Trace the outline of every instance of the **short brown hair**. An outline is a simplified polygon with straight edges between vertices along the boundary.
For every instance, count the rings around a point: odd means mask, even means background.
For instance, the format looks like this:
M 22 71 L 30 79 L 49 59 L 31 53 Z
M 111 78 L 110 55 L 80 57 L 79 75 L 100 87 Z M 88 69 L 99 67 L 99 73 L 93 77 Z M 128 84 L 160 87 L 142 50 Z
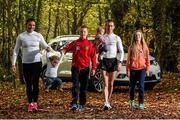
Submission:
M 35 22 L 35 19 L 33 18 L 28 18 L 26 21 L 26 26 L 29 22 L 33 22 L 31 21 Z
M 101 26 L 99 26 L 96 30 L 97 33 L 101 31 L 102 30 L 103 30 L 105 29 Z
M 81 29 L 83 28 L 87 28 L 87 29 L 89 28 L 85 25 L 83 25 L 82 24 Z
M 109 19 L 105 22 L 107 23 L 112 22 L 114 23 L 115 22 L 111 19 Z
M 58 56 L 54 55 L 50 57 L 50 61 L 56 60 L 60 60 L 60 58 Z

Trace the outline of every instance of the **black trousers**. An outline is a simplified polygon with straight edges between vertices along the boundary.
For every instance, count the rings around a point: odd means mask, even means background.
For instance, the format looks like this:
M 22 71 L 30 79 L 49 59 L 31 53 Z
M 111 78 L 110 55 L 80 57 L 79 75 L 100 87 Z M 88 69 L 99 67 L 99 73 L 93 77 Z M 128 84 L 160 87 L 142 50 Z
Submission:
M 39 93 L 39 79 L 42 66 L 42 62 L 35 62 L 37 63 L 32 63 L 28 64 L 30 63 L 26 64 L 28 63 L 23 63 L 23 72 L 25 80 L 26 86 L 26 91 L 28 99 L 29 104 L 30 103 L 33 102 L 37 102 Z
M 77 104 L 78 99 L 79 97 L 79 104 L 81 105 L 85 105 L 86 103 L 86 94 L 88 85 L 89 73 L 89 67 L 88 67 L 84 69 L 80 70 L 76 69 L 78 68 L 72 67 L 71 71 L 72 73 L 72 80 L 73 84 L 72 91 L 72 100 L 71 105 L 76 104 Z

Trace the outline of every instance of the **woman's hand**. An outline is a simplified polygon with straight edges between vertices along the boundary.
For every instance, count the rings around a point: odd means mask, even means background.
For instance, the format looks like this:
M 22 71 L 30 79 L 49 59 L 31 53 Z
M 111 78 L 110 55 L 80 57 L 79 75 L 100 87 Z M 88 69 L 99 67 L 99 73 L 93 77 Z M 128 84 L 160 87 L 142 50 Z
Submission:
M 46 49 L 47 52 L 50 52 L 51 50 L 50 46 L 49 48 L 48 46 Z
M 130 71 L 126 71 L 127 78 L 128 77 L 130 77 Z
M 12 65 L 12 69 L 15 74 L 16 72 L 16 66 L 14 65 Z
M 149 71 L 146 71 L 146 76 L 149 76 Z

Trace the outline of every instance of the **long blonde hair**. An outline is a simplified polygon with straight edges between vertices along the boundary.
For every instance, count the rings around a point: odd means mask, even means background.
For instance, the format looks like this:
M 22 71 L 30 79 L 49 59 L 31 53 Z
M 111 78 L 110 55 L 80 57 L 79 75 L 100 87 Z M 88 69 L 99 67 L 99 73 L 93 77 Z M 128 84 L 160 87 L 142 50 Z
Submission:
M 141 33 L 141 42 L 142 48 L 144 55 L 144 57 L 146 57 L 146 53 L 147 45 L 144 39 L 144 36 L 141 30 L 136 30 L 133 35 L 132 41 L 130 47 L 131 51 L 130 55 L 131 53 L 131 59 L 134 59 L 136 56 L 137 51 L 136 44 L 137 44 L 136 37 L 136 33 L 139 32 Z

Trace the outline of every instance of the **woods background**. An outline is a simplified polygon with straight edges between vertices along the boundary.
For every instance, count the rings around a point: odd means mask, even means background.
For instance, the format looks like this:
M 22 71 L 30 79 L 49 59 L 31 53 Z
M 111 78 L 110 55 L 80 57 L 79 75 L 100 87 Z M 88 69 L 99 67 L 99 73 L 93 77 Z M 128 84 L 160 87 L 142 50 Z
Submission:
M 0 67 L 0 81 L 12 80 L 14 77 L 11 70 L 11 58 L 17 35 L 25 30 L 25 22 L 27 18 L 32 17 L 36 19 L 36 31 L 41 32 L 47 42 L 52 38 L 60 35 L 69 34 L 78 34 L 79 27 L 85 23 L 89 28 L 89 34 L 95 34 L 96 28 L 100 25 L 104 26 L 105 21 L 108 19 L 113 19 L 116 25 L 116 29 L 115 33 L 120 36 L 124 44 L 129 45 L 131 40 L 133 31 L 137 29 L 142 29 L 145 36 L 145 39 L 150 47 L 151 55 L 155 56 L 161 67 L 163 72 L 179 72 L 180 60 L 180 0 L 0 0 Z M 21 78 L 21 56 L 19 56 L 17 61 L 19 68 L 20 76 Z

